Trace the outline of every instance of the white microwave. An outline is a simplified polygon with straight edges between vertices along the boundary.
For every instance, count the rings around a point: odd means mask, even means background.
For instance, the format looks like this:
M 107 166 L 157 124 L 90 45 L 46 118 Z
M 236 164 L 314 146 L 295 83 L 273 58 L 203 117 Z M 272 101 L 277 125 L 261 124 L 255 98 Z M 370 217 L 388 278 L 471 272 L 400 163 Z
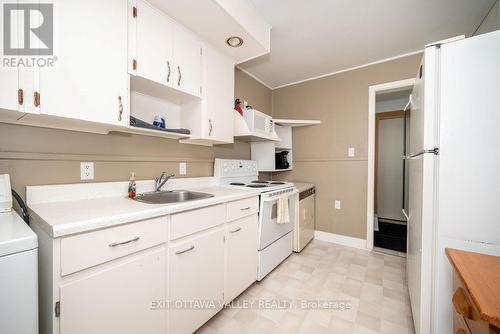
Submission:
M 245 109 L 243 112 L 243 116 L 246 122 L 251 133 L 262 134 L 268 136 L 272 135 L 274 132 L 274 123 L 271 116 L 265 114 L 254 109 Z

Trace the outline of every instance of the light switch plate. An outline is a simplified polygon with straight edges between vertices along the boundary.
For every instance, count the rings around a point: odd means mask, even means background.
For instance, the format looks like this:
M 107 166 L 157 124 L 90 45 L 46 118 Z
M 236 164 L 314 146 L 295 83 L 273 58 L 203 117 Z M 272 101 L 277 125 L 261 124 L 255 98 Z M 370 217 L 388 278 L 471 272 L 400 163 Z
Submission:
M 355 148 L 353 147 L 349 147 L 348 150 L 348 157 L 354 157 L 355 155 Z
M 335 209 L 341 209 L 341 201 L 339 200 L 335 200 Z
M 187 167 L 186 162 L 180 162 L 179 165 L 179 175 L 186 175 L 187 173 Z
M 82 162 L 80 163 L 81 171 L 81 180 L 90 180 L 94 179 L 94 163 L 92 162 Z

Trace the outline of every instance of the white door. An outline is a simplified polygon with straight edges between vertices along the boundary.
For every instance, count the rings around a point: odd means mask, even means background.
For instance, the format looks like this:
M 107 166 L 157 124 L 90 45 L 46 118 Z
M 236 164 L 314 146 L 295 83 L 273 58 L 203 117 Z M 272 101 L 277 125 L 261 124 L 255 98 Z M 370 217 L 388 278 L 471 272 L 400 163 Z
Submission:
M 158 83 L 169 86 L 173 86 L 174 78 L 173 43 L 174 24 L 166 15 L 145 1 L 138 0 L 136 14 L 136 34 L 135 38 L 136 42 L 136 59 L 136 70 L 135 74 L 139 76 Z
M 234 138 L 233 135 L 233 126 L 234 84 L 234 61 L 210 46 L 206 46 L 203 50 L 203 60 L 204 64 L 203 79 L 203 114 L 204 123 L 202 127 L 203 137 L 219 142 L 232 143 Z
M 18 104 L 18 94 L 23 94 L 19 97 L 23 98 L 24 94 L 24 90 L 20 91 L 18 90 L 22 89 L 19 84 L 18 75 L 18 69 L 6 69 L 2 68 L 0 71 L 0 109 L 4 109 L 14 111 L 18 111 L 22 105 L 22 99 Z M 21 113 L 17 116 L 20 117 Z
M 257 261 L 258 217 L 256 214 L 236 221 L 226 226 L 226 249 L 225 284 L 224 299 L 228 302 L 235 298 L 257 280 Z
M 199 97 L 201 93 L 201 70 L 202 48 L 200 41 L 194 36 L 183 28 L 175 24 L 174 31 L 174 62 L 175 60 L 174 76 L 175 80 L 173 84 L 175 88 L 191 95 Z
M 224 252 L 223 231 L 222 226 L 218 228 L 179 240 L 169 247 L 169 292 L 170 310 L 169 323 L 170 333 L 183 334 L 192 333 L 219 311 L 223 304 L 224 272 Z
M 54 0 L 54 56 L 58 58 L 54 63 L 53 68 L 40 68 L 40 113 L 42 114 L 116 125 L 124 125 L 128 123 L 127 103 L 128 99 L 127 49 L 127 2 L 120 0 L 110 0 L 106 1 L 90 0 L 85 1 L 73 0 Z
M 36 113 L 38 112 L 34 105 L 33 95 L 38 88 L 38 69 L 31 67 L 10 67 L 6 66 L 5 68 L 0 68 L 0 109 L 31 113 Z M 17 15 L 12 15 L 11 20 L 11 47 L 18 48 L 25 44 L 20 44 L 25 38 L 20 34 L 24 32 L 24 11 L 17 11 Z M 22 116 L 22 114 L 12 113 L 8 118 L 14 120 Z M 30 41 L 32 45 L 36 42 Z M 38 1 L 30 1 L 35 3 Z
M 114 333 L 129 334 L 146 333 L 157 334 L 166 332 L 165 308 L 158 307 L 165 299 L 166 261 L 165 257 L 166 251 L 164 247 L 138 255 L 132 256 L 127 260 L 118 264 L 110 264 L 104 269 L 60 286 L 60 334 L 105 334 Z
M 436 162 L 436 156 L 431 153 L 422 153 L 426 150 L 433 149 L 437 141 L 435 137 L 436 109 L 437 72 L 436 68 L 438 63 L 437 48 L 431 46 L 425 50 L 424 59 L 418 72 L 414 89 L 412 93 L 412 102 L 410 114 L 410 141 L 407 155 L 414 157 L 407 160 L 409 164 L 409 201 L 407 229 L 408 236 L 407 245 L 407 269 L 408 285 L 416 334 L 430 332 L 432 279 L 433 272 L 432 255 L 434 196 L 435 187 L 434 182 L 434 174 Z

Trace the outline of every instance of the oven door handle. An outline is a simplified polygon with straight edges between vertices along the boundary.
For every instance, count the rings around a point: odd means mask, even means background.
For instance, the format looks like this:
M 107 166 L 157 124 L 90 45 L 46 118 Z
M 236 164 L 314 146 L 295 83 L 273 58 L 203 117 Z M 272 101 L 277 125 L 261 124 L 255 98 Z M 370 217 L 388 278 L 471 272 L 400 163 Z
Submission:
M 264 198 L 263 201 L 264 202 L 269 202 L 278 200 L 280 198 L 285 197 L 289 197 L 298 194 L 299 192 L 298 190 L 294 190 L 294 191 L 287 193 L 285 193 L 275 197 Z

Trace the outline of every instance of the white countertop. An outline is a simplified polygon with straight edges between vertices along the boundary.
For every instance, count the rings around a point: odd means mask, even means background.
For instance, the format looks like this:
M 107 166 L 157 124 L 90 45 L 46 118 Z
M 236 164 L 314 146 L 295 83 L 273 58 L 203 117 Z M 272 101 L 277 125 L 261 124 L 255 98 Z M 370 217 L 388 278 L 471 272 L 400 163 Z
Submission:
M 156 217 L 241 199 L 259 195 L 259 191 L 247 188 L 243 189 L 232 187 L 212 185 L 184 188 L 193 191 L 209 193 L 215 196 L 210 198 L 179 203 L 163 204 L 154 204 L 142 203 L 128 198 L 122 195 L 105 197 L 102 193 L 96 198 L 89 198 L 88 194 L 82 198 L 68 196 L 71 200 L 62 200 L 59 196 L 54 197 L 60 200 L 52 201 L 43 201 L 36 203 L 30 203 L 30 186 L 28 189 L 28 204 L 32 216 L 36 217 L 36 223 L 49 235 L 55 238 L 85 232 L 140 220 L 148 219 Z M 47 186 L 49 194 L 53 190 L 49 188 L 58 186 Z M 36 194 L 31 197 L 40 197 L 40 194 Z M 69 185 L 73 187 L 86 187 L 75 185 Z
M 24 221 L 15 211 L 4 213 L 0 213 L 0 257 L 17 253 L 37 248 L 37 236 Z

